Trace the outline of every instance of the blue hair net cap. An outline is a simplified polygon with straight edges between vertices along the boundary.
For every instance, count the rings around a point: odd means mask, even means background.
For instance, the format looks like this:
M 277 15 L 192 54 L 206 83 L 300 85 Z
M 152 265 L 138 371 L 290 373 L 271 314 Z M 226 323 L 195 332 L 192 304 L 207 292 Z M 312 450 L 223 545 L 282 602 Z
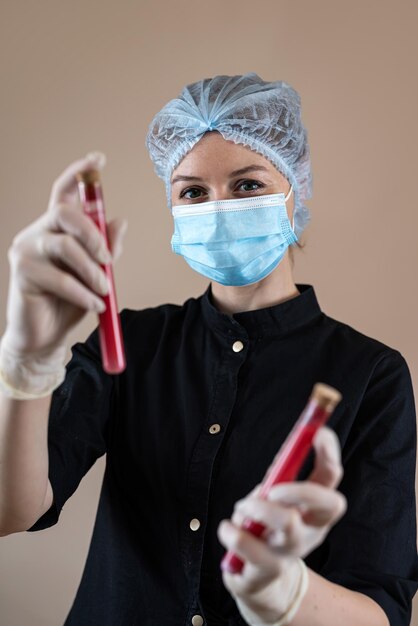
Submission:
M 254 72 L 242 75 L 229 76 L 220 75 L 187 85 L 178 97 L 170 101 L 155 115 L 149 127 L 145 142 L 156 173 L 165 182 L 168 205 L 171 210 L 171 174 L 180 162 L 206 132 L 216 130 L 226 139 L 246 146 L 267 158 L 293 186 L 295 200 L 294 209 L 294 229 L 298 237 L 310 220 L 309 210 L 302 203 L 312 195 L 312 180 L 307 132 L 302 123 L 300 97 L 292 87 L 283 81 L 268 82 L 263 80 Z

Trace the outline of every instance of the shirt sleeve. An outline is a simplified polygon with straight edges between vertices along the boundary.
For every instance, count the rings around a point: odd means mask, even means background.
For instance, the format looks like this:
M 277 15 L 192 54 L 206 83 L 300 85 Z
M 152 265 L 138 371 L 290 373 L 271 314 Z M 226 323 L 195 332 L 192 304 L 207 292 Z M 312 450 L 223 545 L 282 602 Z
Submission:
M 412 599 L 418 587 L 418 572 L 416 538 L 415 472 L 416 447 L 416 419 L 412 383 L 408 367 L 402 355 L 396 351 L 390 351 L 376 364 L 358 411 L 352 430 L 343 451 L 344 477 L 339 487 L 349 501 L 346 514 L 328 535 L 324 546 L 327 556 L 325 567 L 320 573 L 328 579 L 345 587 L 365 594 L 378 603 L 386 613 L 392 626 L 406 626 L 410 624 Z
M 62 384 L 53 392 L 50 408 L 48 428 L 49 477 L 54 495 L 54 500 L 51 508 L 40 517 L 28 532 L 45 529 L 57 523 L 64 504 L 76 490 L 81 480 L 99 457 L 106 453 L 107 448 L 109 424 L 113 408 L 114 386 L 113 377 L 105 373 L 102 367 L 97 327 L 84 343 L 75 343 L 72 348 L 72 356 L 66 367 L 66 375 Z

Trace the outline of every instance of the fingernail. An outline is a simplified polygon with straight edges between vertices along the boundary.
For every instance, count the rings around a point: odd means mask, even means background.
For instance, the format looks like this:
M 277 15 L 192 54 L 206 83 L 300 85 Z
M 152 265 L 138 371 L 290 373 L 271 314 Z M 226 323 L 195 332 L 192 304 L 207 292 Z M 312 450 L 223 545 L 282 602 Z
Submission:
M 100 248 L 98 255 L 98 258 L 101 264 L 108 264 L 112 262 L 112 256 L 110 252 L 107 248 Z
M 105 311 L 106 310 L 106 306 L 104 302 L 101 300 L 95 300 L 94 303 L 94 309 L 99 313 L 101 313 Z
M 229 522 L 226 520 L 222 520 L 218 528 L 219 532 L 225 537 L 229 536 L 229 535 L 231 532 L 231 530 Z
M 100 277 L 100 292 L 104 295 L 108 294 L 109 290 L 109 288 L 108 281 L 105 275 L 101 274 Z

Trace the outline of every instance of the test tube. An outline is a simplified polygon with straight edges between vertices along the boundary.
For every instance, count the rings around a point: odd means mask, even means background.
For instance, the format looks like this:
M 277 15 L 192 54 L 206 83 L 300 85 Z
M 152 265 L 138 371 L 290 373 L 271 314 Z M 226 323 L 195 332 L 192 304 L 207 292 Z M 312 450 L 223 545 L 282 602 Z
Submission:
M 108 294 L 101 296 L 106 306 L 105 311 L 98 314 L 99 320 L 99 336 L 103 369 L 110 374 L 119 374 L 126 368 L 126 362 L 120 318 L 118 310 L 112 265 L 112 263 L 100 265 L 107 276 L 109 289 Z M 106 220 L 102 188 L 99 173 L 95 168 L 77 173 L 78 190 L 84 213 L 92 219 L 104 237 L 108 248 L 109 244 L 107 235 Z
M 289 482 L 295 480 L 312 446 L 313 439 L 318 429 L 326 423 L 342 397 L 340 392 L 328 385 L 321 383 L 316 383 L 306 406 L 283 444 L 274 459 L 262 483 L 258 497 L 266 499 L 269 491 L 272 486 L 281 482 Z M 237 555 L 228 549 L 221 562 L 221 570 L 234 574 L 241 573 L 245 562 Z M 246 518 L 240 527 L 259 538 L 266 529 L 265 524 Z

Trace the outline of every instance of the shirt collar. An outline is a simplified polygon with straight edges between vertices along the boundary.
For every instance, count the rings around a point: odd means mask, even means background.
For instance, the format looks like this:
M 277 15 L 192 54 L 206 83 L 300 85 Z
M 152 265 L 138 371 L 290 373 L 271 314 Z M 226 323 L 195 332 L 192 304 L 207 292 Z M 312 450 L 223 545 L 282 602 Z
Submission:
M 207 325 L 217 332 L 229 336 L 233 334 L 252 337 L 267 335 L 284 335 L 303 325 L 307 324 L 322 314 L 313 286 L 308 284 L 296 284 L 300 294 L 290 299 L 275 305 L 260 309 L 236 313 L 232 316 L 219 311 L 213 303 L 211 288 L 210 284 L 201 297 L 202 312 Z

